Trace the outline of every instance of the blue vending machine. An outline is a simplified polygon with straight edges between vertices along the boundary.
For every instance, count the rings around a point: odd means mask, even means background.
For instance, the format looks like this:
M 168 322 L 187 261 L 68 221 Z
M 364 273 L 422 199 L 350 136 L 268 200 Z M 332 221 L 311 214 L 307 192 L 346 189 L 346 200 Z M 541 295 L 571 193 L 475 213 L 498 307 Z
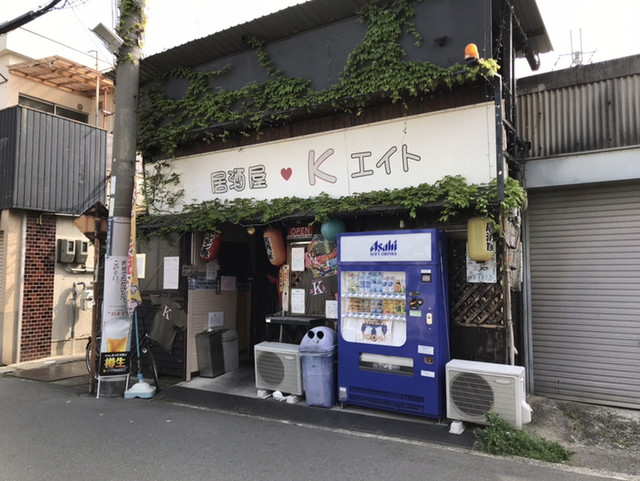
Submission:
M 352 233 L 341 233 L 338 238 L 339 310 L 338 361 L 338 402 L 442 419 L 446 416 L 445 401 L 445 366 L 449 359 L 447 254 L 445 234 L 435 229 Z

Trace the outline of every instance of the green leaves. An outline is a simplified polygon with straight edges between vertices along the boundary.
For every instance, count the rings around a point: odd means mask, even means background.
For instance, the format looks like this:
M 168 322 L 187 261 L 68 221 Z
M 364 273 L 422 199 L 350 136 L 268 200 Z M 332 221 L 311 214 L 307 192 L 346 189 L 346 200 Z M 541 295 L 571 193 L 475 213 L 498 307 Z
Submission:
M 360 20 L 368 26 L 362 42 L 354 48 L 337 83 L 326 90 L 313 91 L 309 79 L 285 77 L 268 56 L 264 41 L 253 36 L 246 41 L 255 52 L 259 63 L 267 72 L 268 80 L 261 82 L 250 82 L 238 89 L 229 91 L 216 86 L 216 79 L 230 71 L 230 66 L 209 73 L 183 68 L 174 70 L 140 92 L 138 127 L 138 146 L 145 158 L 158 151 L 171 157 L 179 146 L 195 141 L 224 142 L 229 138 L 232 123 L 236 132 L 244 136 L 259 131 L 264 126 L 290 119 L 290 111 L 306 109 L 311 112 L 318 105 L 330 105 L 336 110 L 359 114 L 375 98 L 383 97 L 394 103 L 401 102 L 406 105 L 407 98 L 419 98 L 438 89 L 450 89 L 457 85 L 464 85 L 498 69 L 496 62 L 490 58 L 472 67 L 457 64 L 448 68 L 441 68 L 427 62 L 405 61 L 406 53 L 400 44 L 404 35 L 413 36 L 417 45 L 423 40 L 411 20 L 415 15 L 414 4 L 422 0 L 396 0 L 392 3 L 372 1 L 359 12 Z M 164 84 L 186 84 L 181 98 L 170 98 L 163 92 Z
M 223 201 L 217 200 L 188 205 L 180 216 L 180 222 L 161 216 L 147 216 L 145 223 L 153 225 L 164 232 L 219 231 L 226 223 L 259 225 L 282 221 L 289 217 L 308 218 L 309 224 L 325 222 L 329 217 L 359 213 L 365 214 L 378 207 L 404 212 L 414 219 L 418 217 L 420 209 L 432 209 L 440 212 L 439 221 L 446 222 L 462 212 L 471 209 L 479 215 L 489 217 L 497 225 L 495 218 L 497 214 L 497 193 L 495 181 L 489 185 L 468 185 L 462 176 L 447 176 L 432 185 L 424 183 L 414 187 L 359 193 L 338 198 L 329 197 L 326 193 L 310 198 L 286 197 L 260 201 L 245 198 Z M 147 177 L 146 182 L 152 181 L 160 190 L 154 194 L 152 190 L 144 190 L 148 200 L 168 204 L 167 200 L 162 199 L 163 189 L 166 184 L 162 179 L 162 172 L 169 177 L 165 180 L 179 186 L 179 179 L 169 170 L 162 170 L 156 177 Z M 515 208 L 521 207 L 524 198 L 522 187 L 514 179 L 509 179 L 509 188 L 505 188 L 505 203 Z M 178 200 L 174 196 L 168 200 L 174 204 Z
M 562 463 L 567 462 L 573 453 L 557 443 L 538 437 L 530 435 L 524 431 L 517 429 L 494 412 L 489 412 L 486 416 L 488 424 L 486 428 L 476 430 L 477 441 L 476 448 L 487 453 L 495 455 L 520 456 L 549 462 Z

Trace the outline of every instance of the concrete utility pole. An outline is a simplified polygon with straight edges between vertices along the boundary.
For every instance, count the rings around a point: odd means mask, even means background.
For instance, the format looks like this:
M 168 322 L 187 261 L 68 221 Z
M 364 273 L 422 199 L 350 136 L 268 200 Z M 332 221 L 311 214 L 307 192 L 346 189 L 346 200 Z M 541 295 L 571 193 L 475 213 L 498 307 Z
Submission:
M 104 299 L 102 311 L 102 335 L 101 352 L 105 353 L 125 351 L 124 347 L 116 340 L 121 340 L 129 334 L 131 323 L 127 310 L 127 298 L 126 285 L 128 248 L 131 229 L 131 217 L 133 186 L 135 176 L 139 66 L 141 54 L 141 40 L 144 30 L 143 19 L 144 0 L 121 0 L 119 4 L 120 10 L 120 22 L 117 33 L 124 41 L 117 54 L 113 153 L 107 246 L 105 256 Z M 124 391 L 123 382 L 108 382 L 121 380 L 114 376 L 102 378 L 100 396 L 122 396 Z M 126 343 L 126 351 L 131 344 L 129 339 Z

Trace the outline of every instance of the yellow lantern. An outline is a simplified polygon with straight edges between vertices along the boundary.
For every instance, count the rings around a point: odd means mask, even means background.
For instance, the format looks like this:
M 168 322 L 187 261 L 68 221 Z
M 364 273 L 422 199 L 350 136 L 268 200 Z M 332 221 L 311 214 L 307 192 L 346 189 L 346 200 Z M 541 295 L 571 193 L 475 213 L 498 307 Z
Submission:
M 493 231 L 490 221 L 484 217 L 475 217 L 468 220 L 467 231 L 468 254 L 471 259 L 477 262 L 484 262 L 490 260 L 493 256 L 494 252 Z

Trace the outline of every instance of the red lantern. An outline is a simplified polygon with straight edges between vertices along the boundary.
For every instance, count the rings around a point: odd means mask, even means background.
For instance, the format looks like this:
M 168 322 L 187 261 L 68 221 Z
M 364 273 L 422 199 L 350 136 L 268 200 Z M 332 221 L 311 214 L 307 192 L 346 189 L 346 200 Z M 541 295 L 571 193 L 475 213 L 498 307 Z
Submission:
M 200 255 L 201 259 L 207 262 L 214 260 L 217 256 L 221 245 L 222 239 L 222 235 L 213 233 L 206 233 L 204 237 L 203 243 L 201 248 Z
M 272 265 L 276 266 L 280 266 L 286 262 L 286 249 L 284 243 L 282 234 L 280 230 L 272 228 L 269 228 L 264 231 L 263 237 L 267 256 Z

